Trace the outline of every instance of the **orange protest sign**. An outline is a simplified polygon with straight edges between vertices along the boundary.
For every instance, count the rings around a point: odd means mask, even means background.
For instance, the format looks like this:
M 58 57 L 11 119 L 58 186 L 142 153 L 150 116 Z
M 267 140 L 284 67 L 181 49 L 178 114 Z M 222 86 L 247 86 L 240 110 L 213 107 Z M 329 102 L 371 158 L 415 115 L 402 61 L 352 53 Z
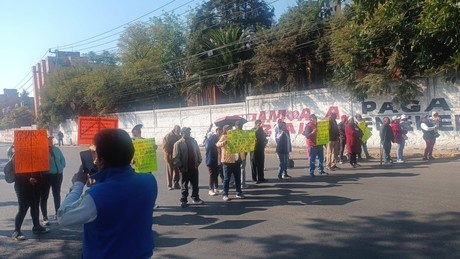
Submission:
M 98 117 L 78 117 L 78 145 L 87 144 L 93 144 L 93 139 L 96 133 L 103 129 L 110 128 L 118 128 L 118 118 Z
M 49 150 L 48 145 L 47 130 L 15 130 L 14 133 L 15 163 L 15 173 L 29 173 L 40 172 L 49 170 Z

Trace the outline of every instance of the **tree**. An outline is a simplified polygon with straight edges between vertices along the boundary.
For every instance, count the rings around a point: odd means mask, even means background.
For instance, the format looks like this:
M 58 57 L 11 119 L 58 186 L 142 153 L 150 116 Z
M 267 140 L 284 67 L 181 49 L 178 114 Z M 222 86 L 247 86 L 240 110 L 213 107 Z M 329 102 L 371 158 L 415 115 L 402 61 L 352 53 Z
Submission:
M 290 91 L 324 87 L 324 82 L 326 78 L 326 64 L 328 57 L 328 44 L 325 36 L 329 15 L 320 15 L 323 5 L 323 1 L 319 1 L 315 3 L 308 1 L 298 1 L 296 6 L 289 9 L 286 13 L 282 15 L 277 26 L 256 34 L 256 55 L 251 61 L 253 69 L 252 74 L 257 80 L 255 92 L 258 93 L 270 92 L 274 90 Z
M 184 29 L 177 16 L 172 14 L 165 14 L 160 18 L 152 18 L 149 22 L 143 23 L 139 23 L 129 26 L 122 35 L 119 42 L 120 51 L 120 55 L 125 84 L 127 89 L 124 93 L 125 101 L 121 101 L 126 105 L 131 106 L 146 104 L 152 106 L 166 105 L 169 103 L 175 103 L 181 100 L 179 90 L 184 82 L 186 62 L 184 58 L 185 44 L 185 40 L 183 34 Z
M 82 54 L 83 57 L 87 57 L 90 63 L 96 64 L 115 65 L 119 62 L 119 58 L 114 54 L 109 52 L 109 51 L 104 50 L 101 54 L 96 54 L 96 53 L 92 51 L 88 52 L 90 53 Z
M 459 69 L 459 46 L 460 34 L 455 24 L 459 17 L 458 5 L 455 0 L 441 1 L 415 1 L 381 0 L 377 2 L 363 1 L 355 1 L 347 11 L 345 17 L 336 17 L 332 27 L 331 42 L 331 56 L 330 64 L 334 72 L 334 86 L 344 90 L 348 91 L 361 100 L 368 96 L 391 95 L 396 103 L 403 104 L 421 94 L 421 89 L 415 82 L 418 77 L 431 76 L 439 74 L 453 78 L 457 78 Z
M 48 83 L 45 86 L 41 97 L 42 103 L 39 108 L 39 114 L 37 120 L 40 127 L 47 128 L 55 126 L 69 118 L 75 118 L 78 116 L 102 116 L 117 111 L 117 105 L 120 99 L 121 85 L 119 68 L 116 66 L 99 64 L 82 63 L 67 67 L 59 67 L 52 73 Z
M 212 92 L 217 84 L 220 91 L 230 96 L 230 100 L 241 100 L 245 96 L 248 86 L 252 81 L 249 72 L 245 69 L 246 65 L 245 61 L 250 59 L 254 54 L 252 42 L 252 36 L 260 29 L 270 27 L 273 21 L 274 11 L 265 1 L 255 0 L 246 1 L 222 0 L 208 1 L 199 6 L 189 18 L 189 31 L 187 37 L 188 42 L 187 49 L 188 56 L 191 61 L 189 81 L 192 87 L 186 91 L 190 94 Z

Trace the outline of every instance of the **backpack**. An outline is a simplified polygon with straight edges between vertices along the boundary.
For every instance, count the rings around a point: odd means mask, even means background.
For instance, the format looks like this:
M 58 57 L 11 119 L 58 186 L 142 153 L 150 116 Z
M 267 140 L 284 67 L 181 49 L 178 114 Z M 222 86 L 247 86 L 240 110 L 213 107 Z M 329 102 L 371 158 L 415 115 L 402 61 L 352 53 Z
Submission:
M 4 168 L 5 180 L 7 183 L 11 183 L 15 182 L 15 177 L 14 160 L 14 154 L 9 161 L 5 164 Z

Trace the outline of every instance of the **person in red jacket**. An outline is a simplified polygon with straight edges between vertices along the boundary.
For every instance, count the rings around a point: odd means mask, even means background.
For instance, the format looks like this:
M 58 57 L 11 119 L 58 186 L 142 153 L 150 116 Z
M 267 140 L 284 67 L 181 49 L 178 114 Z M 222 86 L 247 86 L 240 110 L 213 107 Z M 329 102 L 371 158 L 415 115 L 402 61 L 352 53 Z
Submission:
M 403 129 L 402 128 L 400 124 L 400 117 L 396 115 L 392 117 L 392 121 L 390 125 L 391 126 L 394 138 L 394 143 L 398 144 L 397 145 L 396 158 L 397 156 L 397 163 L 404 163 L 403 152 L 404 147 L 405 145 L 405 141 L 403 137 L 403 135 L 407 133 L 407 131 Z
M 353 168 L 355 168 L 360 165 L 357 163 L 357 159 L 358 155 L 362 152 L 361 147 L 361 143 L 362 143 L 361 139 L 363 135 L 363 133 L 356 123 L 355 122 L 353 117 L 349 117 L 348 121 L 345 127 L 346 141 L 347 153 L 348 151 L 349 157 L 349 161 Z
M 310 120 L 307 124 L 303 133 L 307 140 L 308 153 L 310 162 L 309 164 L 310 176 L 315 177 L 314 173 L 315 167 L 316 158 L 318 158 L 318 175 L 328 175 L 324 170 L 323 164 L 324 156 L 324 152 L 323 145 L 316 145 L 317 135 L 317 118 L 315 114 L 310 114 Z

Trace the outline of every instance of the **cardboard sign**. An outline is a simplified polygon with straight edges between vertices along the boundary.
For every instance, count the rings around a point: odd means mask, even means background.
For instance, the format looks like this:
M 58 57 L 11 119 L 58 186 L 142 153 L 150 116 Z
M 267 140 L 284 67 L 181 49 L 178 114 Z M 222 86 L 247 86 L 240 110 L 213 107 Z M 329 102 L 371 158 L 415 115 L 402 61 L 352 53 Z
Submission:
M 93 138 L 100 130 L 108 128 L 118 128 L 118 118 L 96 117 L 78 117 L 78 145 L 87 144 L 93 144 Z
M 14 133 L 15 163 L 15 169 L 16 173 L 34 173 L 38 172 L 49 171 L 50 166 L 49 157 L 48 139 L 46 130 L 15 130 Z
M 135 149 L 133 160 L 133 167 L 135 172 L 140 173 L 149 173 L 158 170 L 157 161 L 156 147 L 154 138 L 147 139 L 137 139 L 133 140 L 133 144 Z
M 325 120 L 327 121 L 318 121 L 317 124 L 317 134 L 316 145 L 321 145 L 328 144 L 329 142 L 329 120 Z
M 256 145 L 256 140 L 255 131 L 253 130 L 236 130 L 232 131 L 227 132 L 227 148 L 229 153 L 235 154 L 241 152 L 247 152 L 254 151 L 255 143 Z
M 363 134 L 362 139 L 361 137 L 362 142 L 366 142 L 372 135 L 372 134 L 371 130 L 367 127 L 367 125 L 365 121 L 361 121 L 358 123 L 358 127 L 362 130 Z

